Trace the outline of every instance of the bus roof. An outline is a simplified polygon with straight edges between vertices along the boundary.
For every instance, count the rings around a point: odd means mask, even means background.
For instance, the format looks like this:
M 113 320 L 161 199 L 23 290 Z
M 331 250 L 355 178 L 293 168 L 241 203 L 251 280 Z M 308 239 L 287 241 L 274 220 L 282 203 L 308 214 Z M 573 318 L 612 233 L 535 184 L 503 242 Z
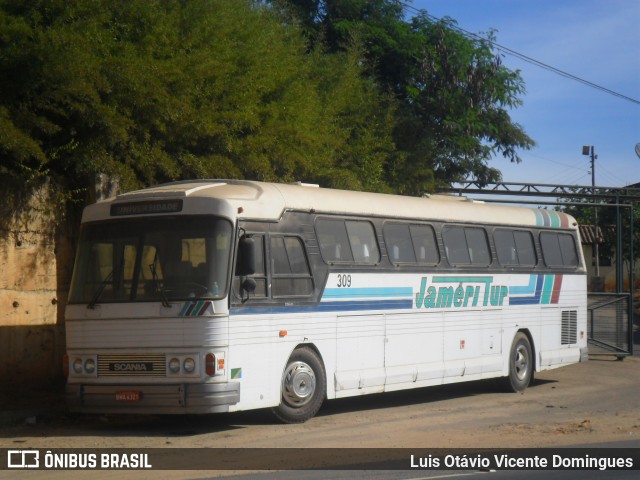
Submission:
M 87 207 L 83 221 L 97 220 L 104 207 L 132 202 L 182 198 L 214 199 L 228 204 L 234 212 L 238 212 L 238 218 L 272 221 L 278 221 L 287 210 L 362 216 L 391 217 L 401 219 L 414 219 L 530 226 L 544 226 L 577 229 L 577 224 L 571 216 L 551 210 L 490 204 L 460 196 L 444 195 L 435 195 L 416 197 L 321 188 L 316 185 L 304 184 L 285 184 L 240 180 L 191 180 L 165 184 L 123 194 L 95 205 L 98 209 L 91 214 L 92 206 Z

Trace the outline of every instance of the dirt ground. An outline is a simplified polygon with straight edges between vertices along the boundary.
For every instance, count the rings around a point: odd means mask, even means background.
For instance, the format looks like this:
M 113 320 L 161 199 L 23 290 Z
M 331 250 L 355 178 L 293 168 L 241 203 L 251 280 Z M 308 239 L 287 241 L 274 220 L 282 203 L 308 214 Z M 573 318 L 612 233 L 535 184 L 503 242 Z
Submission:
M 161 416 L 68 415 L 59 397 L 26 398 L 17 410 L 14 402 L 12 415 L 8 415 L 6 392 L 1 400 L 5 403 L 4 416 L 0 418 L 0 448 L 162 448 L 277 447 L 352 448 L 356 447 L 413 448 L 474 448 L 551 447 L 634 440 L 640 443 L 640 357 L 630 357 L 618 362 L 614 357 L 595 357 L 587 362 L 539 373 L 534 384 L 521 394 L 503 393 L 490 381 L 464 383 L 326 402 L 318 416 L 301 425 L 283 425 L 276 422 L 269 412 L 264 410 L 220 415 L 179 417 Z M 194 471 L 171 478 L 198 478 Z
M 521 394 L 502 393 L 492 382 L 487 381 L 428 388 L 326 402 L 318 416 L 301 425 L 281 425 L 265 410 L 218 415 L 177 417 L 169 416 L 67 415 L 61 397 L 48 395 L 31 397 L 22 402 L 16 414 L 0 423 L 0 447 L 11 448 L 18 444 L 53 446 L 60 448 L 96 447 L 100 448 L 125 447 L 382 447 L 517 447 L 565 445 L 640 438 L 640 357 L 630 357 L 618 362 L 612 357 L 596 357 L 585 363 L 538 373 L 534 385 Z

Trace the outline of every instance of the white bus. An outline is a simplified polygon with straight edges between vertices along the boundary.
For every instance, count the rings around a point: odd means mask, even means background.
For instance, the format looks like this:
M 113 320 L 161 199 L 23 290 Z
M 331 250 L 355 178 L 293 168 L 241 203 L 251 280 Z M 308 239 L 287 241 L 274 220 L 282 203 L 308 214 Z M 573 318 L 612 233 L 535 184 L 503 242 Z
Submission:
M 231 180 L 196 180 L 173 183 L 124 194 L 85 208 L 66 316 L 67 403 L 72 411 L 115 413 L 216 413 L 270 407 L 283 422 L 303 422 L 315 415 L 324 400 L 358 395 L 500 377 L 510 391 L 522 391 L 529 385 L 535 372 L 586 360 L 586 278 L 576 222 L 567 215 L 549 210 L 491 205 L 461 197 L 437 196 L 418 198 L 326 189 L 304 184 L 290 185 Z

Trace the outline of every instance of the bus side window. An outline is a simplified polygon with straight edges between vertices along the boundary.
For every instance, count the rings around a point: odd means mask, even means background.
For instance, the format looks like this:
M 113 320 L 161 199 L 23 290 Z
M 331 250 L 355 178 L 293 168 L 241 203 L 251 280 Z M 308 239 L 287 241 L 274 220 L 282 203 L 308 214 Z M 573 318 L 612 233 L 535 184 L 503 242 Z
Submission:
M 464 227 L 463 226 L 448 226 L 443 229 L 443 240 L 447 256 L 451 265 L 460 265 L 489 266 L 491 262 L 491 256 L 489 250 L 488 242 L 485 230 L 477 227 Z
M 405 263 L 416 263 L 416 259 L 413 246 L 411 240 L 408 224 L 394 223 L 385 223 L 383 230 L 386 245 L 391 262 L 395 264 Z
M 499 263 L 504 266 L 525 266 L 532 267 L 536 265 L 537 259 L 532 235 L 529 231 L 515 230 L 497 229 L 494 233 L 494 239 Z
M 456 226 L 444 227 L 442 235 L 446 253 L 450 265 L 469 265 L 471 262 L 467 245 L 465 234 L 463 227 Z
M 356 263 L 371 264 L 377 264 L 380 260 L 380 254 L 376 240 L 374 228 L 370 222 L 366 221 L 361 221 L 349 220 L 345 222 L 349 241 L 351 247 L 354 260 Z
M 485 230 L 481 228 L 469 227 L 465 227 L 465 232 L 468 245 L 470 259 L 472 265 L 487 266 L 491 263 L 491 257 L 489 250 L 488 242 Z
M 321 254 L 325 262 L 353 262 L 353 257 L 351 256 L 348 238 L 344 220 L 338 219 L 321 218 L 317 220 L 316 227 Z
M 520 265 L 516 251 L 516 246 L 512 230 L 496 230 L 494 233 L 494 239 L 499 263 L 504 266 L 515 266 Z
M 388 252 L 391 262 L 395 264 L 408 264 L 435 265 L 439 263 L 440 257 L 436 241 L 435 232 L 431 225 L 421 225 L 398 223 L 386 223 L 383 228 L 383 231 Z
M 572 235 L 566 234 L 559 234 L 559 240 L 560 248 L 563 260 L 563 265 L 569 267 L 576 267 L 578 264 L 578 259 L 576 249 L 575 241 Z
M 270 242 L 271 253 L 272 277 L 272 293 L 273 297 L 297 296 L 307 296 L 313 293 L 313 283 L 303 244 L 299 237 L 271 237 Z
M 432 226 L 428 225 L 410 225 L 410 233 L 415 253 L 417 259 L 417 263 L 422 264 L 435 265 L 439 263 L 440 257 L 438 249 L 434 230 Z
M 377 264 L 381 257 L 373 226 L 370 222 L 361 220 L 346 220 L 339 218 L 319 218 L 316 223 L 317 236 L 323 260 L 328 263 L 339 262 L 362 264 Z
M 554 232 L 542 232 L 540 235 L 540 241 L 544 259 L 546 266 L 550 267 L 557 266 L 562 266 L 562 256 L 560 250 L 557 234 Z
M 537 258 L 533 238 L 531 233 L 527 231 L 514 231 L 514 237 L 516 249 L 520 266 L 535 266 L 537 263 Z
M 576 267 L 578 264 L 578 259 L 575 241 L 572 235 L 566 233 L 554 232 L 540 232 L 540 240 L 545 264 L 549 267 Z

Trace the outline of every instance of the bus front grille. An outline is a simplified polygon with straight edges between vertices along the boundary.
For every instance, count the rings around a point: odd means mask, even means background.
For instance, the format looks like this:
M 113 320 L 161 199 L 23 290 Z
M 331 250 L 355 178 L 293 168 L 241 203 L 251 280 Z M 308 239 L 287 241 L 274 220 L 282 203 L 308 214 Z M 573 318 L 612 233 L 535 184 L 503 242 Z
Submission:
M 166 360 L 164 354 L 110 354 L 106 355 L 98 355 L 98 377 L 117 376 L 137 376 L 150 377 L 148 376 L 162 377 L 166 376 Z

